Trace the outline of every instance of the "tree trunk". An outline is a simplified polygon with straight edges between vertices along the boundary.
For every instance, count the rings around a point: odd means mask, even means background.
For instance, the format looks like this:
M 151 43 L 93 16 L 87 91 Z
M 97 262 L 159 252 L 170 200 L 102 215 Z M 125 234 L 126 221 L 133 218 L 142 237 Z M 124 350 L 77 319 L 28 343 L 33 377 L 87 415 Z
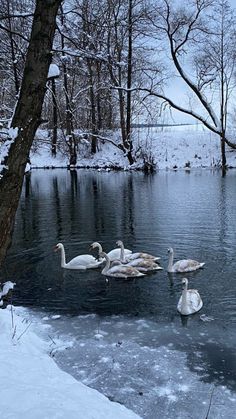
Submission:
M 17 65 L 16 56 L 15 52 L 13 35 L 12 30 L 12 25 L 10 16 L 11 14 L 10 5 L 9 0 L 7 2 L 8 24 L 9 30 L 9 37 L 11 50 L 12 66 L 14 78 L 15 90 L 16 95 L 18 94 L 19 90 L 19 82 L 17 70 Z
M 126 142 L 128 151 L 127 153 L 127 157 L 129 161 L 129 163 L 131 166 L 134 162 L 133 153 L 132 155 L 133 146 L 131 136 L 131 98 L 132 76 L 132 52 L 133 48 L 132 37 L 132 0 L 129 0 L 128 21 L 128 62 L 127 85 L 127 99 L 126 122 Z
M 69 95 L 68 81 L 67 66 L 66 61 L 63 60 L 62 64 L 63 74 L 64 89 L 66 104 L 66 134 L 67 144 L 69 148 L 70 159 L 69 162 L 69 167 L 71 166 L 75 166 L 77 162 L 77 147 L 73 126 L 73 116 L 72 107 Z M 65 39 L 63 34 L 61 34 L 61 40 L 62 56 L 65 57 L 66 55 L 64 51 L 65 45 Z M 62 5 L 60 8 L 61 16 L 60 21 L 61 19 L 61 25 L 63 26 L 64 24 L 63 9 Z
M 58 121 L 57 106 L 56 91 L 56 87 L 55 78 L 52 78 L 52 92 L 53 110 L 53 131 L 51 148 L 51 152 L 53 157 L 57 156 L 56 155 L 57 149 L 57 139 Z
M 131 98 L 132 76 L 132 0 L 129 0 L 128 21 L 128 58 L 127 79 L 127 100 L 126 121 L 126 134 L 128 145 L 130 145 L 131 139 Z
M 51 54 L 56 22 L 56 16 L 61 0 L 37 0 L 33 21 L 31 35 L 28 49 L 26 57 L 25 67 L 19 97 L 11 125 L 16 130 L 16 136 L 10 147 L 8 156 L 5 160 L 6 167 L 2 172 L 2 176 L 0 180 L 0 265 L 2 264 L 11 241 L 11 234 L 13 230 L 15 215 L 20 197 L 24 176 L 25 168 L 35 133 L 40 123 L 42 106 L 46 89 L 46 85 L 49 66 L 51 62 Z
M 94 86 L 93 75 L 92 62 L 88 58 L 87 62 L 89 77 L 89 83 L 90 85 L 89 90 L 90 98 L 91 118 L 92 131 L 91 148 L 91 154 L 95 154 L 97 150 L 97 129 L 96 112 L 96 108 L 95 97 Z
M 221 138 L 221 160 L 222 172 L 222 176 L 225 176 L 227 168 L 226 160 L 225 143 L 225 131 L 223 130 Z

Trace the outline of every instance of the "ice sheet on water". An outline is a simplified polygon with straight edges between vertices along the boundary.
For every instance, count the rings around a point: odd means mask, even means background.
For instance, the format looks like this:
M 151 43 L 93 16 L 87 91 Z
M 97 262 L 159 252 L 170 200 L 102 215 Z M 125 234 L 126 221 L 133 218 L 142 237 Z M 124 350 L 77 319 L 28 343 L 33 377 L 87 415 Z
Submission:
M 210 403 L 214 413 L 209 416 L 210 419 L 219 417 L 222 408 L 227 417 L 233 417 L 236 407 L 236 386 L 233 382 L 233 373 L 224 368 L 224 358 L 232 355 L 229 348 L 224 348 L 224 335 L 219 342 L 218 335 L 206 333 L 206 323 L 199 321 L 200 327 L 196 332 L 193 328 L 183 328 L 181 324 L 175 325 L 158 324 L 150 320 L 121 316 L 101 317 L 94 315 L 71 317 L 62 316 L 55 321 L 51 321 L 50 335 L 56 344 L 53 352 L 56 360 L 61 367 L 85 384 L 97 389 L 112 400 L 120 402 L 137 413 L 144 418 L 151 419 L 161 418 L 198 419 L 205 416 Z M 57 339 L 73 342 L 73 346 L 64 345 L 67 349 L 63 351 L 57 351 Z M 217 353 L 221 360 L 215 359 Z

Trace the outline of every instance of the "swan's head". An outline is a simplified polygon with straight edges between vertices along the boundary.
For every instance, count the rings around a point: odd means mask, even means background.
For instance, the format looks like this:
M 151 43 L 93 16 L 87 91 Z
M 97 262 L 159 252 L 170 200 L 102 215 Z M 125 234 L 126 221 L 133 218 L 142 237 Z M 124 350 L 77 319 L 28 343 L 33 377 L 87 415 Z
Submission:
M 171 247 L 167 249 L 168 253 L 173 254 L 173 247 L 172 249 Z
M 122 247 L 123 246 L 123 242 L 120 240 L 119 239 L 116 243 L 116 244 L 118 247 Z
M 90 246 L 90 250 L 97 248 L 100 248 L 101 247 L 100 243 L 96 242 L 93 242 Z
M 185 288 L 188 284 L 188 279 L 187 278 L 183 278 L 182 281 L 183 288 Z
M 62 249 L 63 249 L 63 244 L 62 243 L 58 243 L 54 248 L 55 253 L 56 252 Z

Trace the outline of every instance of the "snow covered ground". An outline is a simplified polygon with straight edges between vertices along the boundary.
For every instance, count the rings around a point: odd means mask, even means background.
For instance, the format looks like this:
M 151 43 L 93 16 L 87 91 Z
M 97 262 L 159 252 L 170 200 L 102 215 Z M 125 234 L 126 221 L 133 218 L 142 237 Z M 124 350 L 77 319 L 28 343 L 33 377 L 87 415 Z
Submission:
M 134 148 L 136 151 L 136 162 L 132 167 L 133 169 L 142 167 L 144 154 L 149 158 L 153 158 L 157 169 L 175 169 L 186 168 L 188 169 L 200 167 L 214 168 L 219 166 L 221 161 L 219 137 L 204 129 L 200 126 L 196 125 L 197 126 L 165 128 L 136 128 L 134 138 Z M 96 154 L 91 156 L 90 151 L 90 145 L 88 141 L 84 139 L 79 143 L 78 150 L 78 158 L 77 163 L 78 167 L 87 167 L 99 169 L 113 167 L 129 169 L 128 161 L 123 152 L 112 144 L 107 142 L 99 142 L 98 146 L 99 150 Z M 52 157 L 50 151 L 50 145 L 47 141 L 39 144 L 31 151 L 31 162 L 33 168 L 52 167 L 67 167 L 68 163 L 68 156 L 65 152 L 59 151 L 56 157 Z M 227 163 L 229 167 L 236 167 L 236 150 L 233 150 L 226 147 Z M 44 137 L 47 132 L 39 131 L 37 136 L 40 138 Z
M 8 308 L 0 310 L 0 328 L 1 332 L 0 349 L 1 382 L 0 391 L 0 403 L 1 417 L 7 419 L 57 419 L 61 418 L 76 419 L 134 419 L 139 417 L 120 404 L 109 401 L 105 396 L 79 382 L 70 375 L 62 371 L 49 355 L 49 345 L 33 332 L 34 326 L 26 315 L 26 310 L 19 308 L 11 309 L 9 305 Z M 67 341 L 60 344 L 61 349 L 71 344 Z

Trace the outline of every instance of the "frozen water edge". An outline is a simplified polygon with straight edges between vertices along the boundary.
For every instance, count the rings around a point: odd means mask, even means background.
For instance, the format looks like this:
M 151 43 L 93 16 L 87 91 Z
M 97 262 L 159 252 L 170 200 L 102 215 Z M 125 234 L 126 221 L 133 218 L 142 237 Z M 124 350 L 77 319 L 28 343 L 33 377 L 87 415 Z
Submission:
M 90 419 L 138 419 L 137 415 L 119 404 L 110 401 L 100 393 L 84 385 L 59 368 L 47 352 L 48 342 L 36 335 L 33 329 L 37 323 L 30 313 L 23 309 L 10 306 L 0 310 L 0 328 L 1 332 L 0 347 L 0 359 L 2 384 L 0 390 L 0 401 L 1 417 L 8 419 L 47 419 L 51 418 Z
M 224 345 L 225 338 L 221 330 L 216 332 L 213 324 L 211 336 L 204 332 L 204 323 L 197 334 L 193 333 L 193 329 L 188 329 L 174 325 L 158 324 L 151 320 L 120 316 L 100 317 L 96 315 L 73 317 L 61 316 L 56 318 L 50 315 L 46 317 L 42 315 L 45 323 L 44 327 L 52 342 L 52 355 L 61 368 L 67 371 L 84 384 L 96 389 L 105 395 L 111 400 L 121 403 L 138 414 L 143 418 L 152 419 L 162 418 L 195 419 L 207 418 L 216 419 L 224 417 L 233 418 L 235 414 L 236 404 L 236 391 L 235 372 L 231 370 L 231 364 L 224 368 L 224 361 L 228 363 L 231 356 L 235 367 L 235 335 L 231 341 L 227 335 L 228 346 Z M 221 363 L 216 357 L 222 352 Z

